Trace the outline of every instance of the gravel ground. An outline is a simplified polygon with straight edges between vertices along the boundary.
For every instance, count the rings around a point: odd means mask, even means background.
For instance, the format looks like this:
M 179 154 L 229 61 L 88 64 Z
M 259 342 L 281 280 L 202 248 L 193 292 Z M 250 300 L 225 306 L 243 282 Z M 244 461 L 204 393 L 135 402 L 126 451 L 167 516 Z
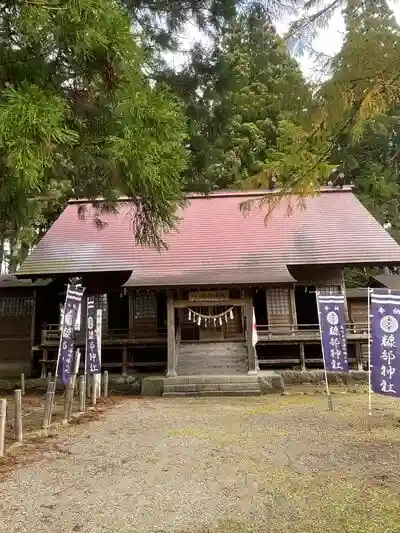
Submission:
M 92 422 L 84 429 L 76 428 L 37 462 L 19 467 L 0 483 L 0 531 L 10 533 L 35 532 L 134 533 L 138 532 L 221 533 L 272 533 L 295 532 L 395 533 L 400 531 L 400 428 L 397 423 L 398 402 L 382 398 L 376 398 L 372 432 L 366 430 L 366 395 L 347 395 L 334 396 L 335 412 L 329 413 L 323 396 L 272 396 L 242 399 L 130 399 L 108 412 L 104 420 Z

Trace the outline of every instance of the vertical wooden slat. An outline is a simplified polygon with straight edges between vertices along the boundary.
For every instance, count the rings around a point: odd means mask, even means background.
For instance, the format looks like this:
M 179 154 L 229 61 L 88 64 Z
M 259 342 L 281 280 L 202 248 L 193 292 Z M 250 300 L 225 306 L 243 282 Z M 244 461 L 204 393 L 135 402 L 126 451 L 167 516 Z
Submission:
M 359 342 L 358 341 L 355 345 L 355 356 L 356 358 L 357 370 L 361 371 L 363 370 L 362 359 L 362 344 Z
M 306 369 L 305 358 L 305 347 L 303 342 L 301 342 L 299 346 L 300 353 L 301 369 L 303 371 L 307 370 Z
M 125 345 L 122 350 L 122 375 L 125 376 L 127 375 L 128 363 L 128 353 L 127 348 Z
M 252 299 L 250 295 L 246 295 L 245 304 L 246 326 L 246 339 L 248 355 L 248 374 L 257 374 L 256 363 L 255 349 L 252 342 L 253 336 L 253 330 L 254 326 L 253 317 L 253 312 Z
M 129 333 L 129 337 L 134 337 L 134 312 L 135 314 L 134 305 L 134 294 L 136 294 L 132 291 L 128 291 L 128 311 L 129 315 L 128 320 Z
M 35 341 L 35 331 L 36 309 L 36 289 L 34 289 L 33 292 L 33 296 L 32 313 L 31 320 L 30 341 L 30 377 L 32 374 L 33 368 L 34 354 L 34 350 L 33 352 Z
M 15 438 L 17 442 L 21 443 L 23 440 L 22 417 L 22 390 L 14 390 L 14 426 Z
M 346 296 L 345 280 L 344 275 L 344 271 L 342 268 L 341 285 L 341 291 L 344 296 L 345 314 L 345 319 L 347 323 L 349 320 L 349 313 L 348 304 Z
M 295 331 L 297 327 L 297 315 L 295 297 L 295 286 L 294 284 L 290 287 L 289 291 L 290 303 L 291 307 L 292 321 L 293 331 Z
M 46 378 L 47 368 L 48 355 L 48 351 L 47 349 L 43 349 L 42 356 L 42 365 L 41 376 L 44 380 Z
M 175 327 L 175 312 L 173 296 L 171 293 L 168 293 L 167 298 L 167 314 L 168 342 L 167 377 L 176 377 L 176 350 Z
M 5 399 L 0 399 L 0 457 L 4 457 L 5 441 L 5 434 L 6 422 L 7 400 Z

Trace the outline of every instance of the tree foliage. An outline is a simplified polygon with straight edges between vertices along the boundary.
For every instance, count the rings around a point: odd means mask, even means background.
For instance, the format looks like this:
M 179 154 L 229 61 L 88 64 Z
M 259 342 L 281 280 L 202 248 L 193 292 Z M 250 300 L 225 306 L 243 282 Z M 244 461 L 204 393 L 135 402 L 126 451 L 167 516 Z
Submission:
M 69 196 L 106 197 L 110 210 L 117 195 L 128 195 L 141 200 L 133 222 L 137 239 L 160 246 L 162 229 L 170 226 L 184 190 L 209 191 L 216 188 L 281 186 L 284 193 L 310 194 L 328 181 L 331 168 L 355 183 L 358 195 L 382 222 L 390 220 L 394 233 L 397 229 L 399 134 L 397 101 L 400 95 L 399 28 L 385 0 L 264 0 L 256 3 L 237 0 L 122 0 L 122 4 L 108 0 L 0 0 L 0 245 L 7 238 L 22 256 L 48 227 Z M 346 32 L 343 48 L 333 60 L 322 59 L 330 77 L 319 87 L 308 87 L 287 47 L 288 43 L 296 53 L 311 52 L 315 33 L 325 29 L 336 9 L 344 9 Z M 187 23 L 195 24 L 209 40 L 195 43 L 183 68 L 175 69 L 165 60 L 165 52 L 180 51 L 188 45 L 180 40 Z M 280 15 L 298 10 L 285 43 L 276 33 L 272 21 Z
M 153 88 L 143 73 L 145 65 L 142 52 L 131 32 L 130 19 L 115 3 L 108 0 L 66 0 L 61 3 L 48 4 L 4 1 L 0 3 L 0 221 L 4 231 L 17 231 L 39 217 L 37 198 L 41 202 L 70 195 L 92 198 L 102 195 L 111 201 L 122 193 L 142 200 L 134 218 L 136 236 L 145 242 L 159 243 L 160 229 L 172 224 L 177 203 L 181 200 L 182 186 L 181 173 L 187 163 L 183 140 L 186 134 L 184 118 L 179 105 L 162 88 Z
M 330 168 L 323 159 L 319 162 L 320 140 L 309 135 L 308 111 L 312 101 L 312 95 L 303 78 L 296 62 L 290 55 L 284 42 L 277 34 L 266 9 L 260 4 L 254 3 L 238 14 L 226 27 L 220 40 L 214 44 L 210 54 L 206 54 L 204 48 L 196 47 L 189 65 L 180 73 L 168 72 L 168 82 L 185 102 L 190 126 L 191 165 L 188 170 L 188 187 L 192 189 L 211 190 L 217 188 L 231 188 L 247 186 L 267 186 L 272 179 L 277 186 L 290 187 L 295 186 L 297 191 L 308 189 L 326 175 Z M 299 180 L 298 176 L 307 177 Z

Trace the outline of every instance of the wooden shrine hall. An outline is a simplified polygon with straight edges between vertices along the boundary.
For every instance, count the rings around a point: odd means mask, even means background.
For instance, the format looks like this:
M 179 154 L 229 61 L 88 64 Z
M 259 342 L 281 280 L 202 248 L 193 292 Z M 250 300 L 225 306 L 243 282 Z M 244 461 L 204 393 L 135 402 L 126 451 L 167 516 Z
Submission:
M 318 195 L 302 199 L 301 206 L 295 198 L 282 198 L 266 219 L 262 201 L 270 195 L 271 191 L 231 192 L 216 192 L 209 195 L 189 195 L 178 213 L 179 221 L 175 229 L 162 236 L 167 248 L 160 251 L 140 245 L 134 239 L 129 218 L 132 208 L 131 202 L 125 198 L 118 201 L 116 213 L 101 214 L 105 223 L 100 230 L 92 221 L 98 215 L 94 206 L 79 200 L 72 200 L 22 265 L 17 274 L 18 279 L 46 280 L 45 284 L 35 287 L 36 303 L 31 310 L 29 359 L 32 373 L 44 373 L 54 365 L 59 341 L 59 307 L 65 297 L 66 284 L 71 277 L 80 277 L 88 295 L 95 295 L 97 305 L 103 309 L 102 367 L 121 372 L 166 372 L 168 376 L 211 375 L 255 375 L 260 368 L 317 368 L 322 366 L 315 293 L 345 293 L 343 267 L 352 266 L 400 265 L 400 247 L 363 206 L 348 187 L 341 189 L 326 187 Z M 363 347 L 367 340 L 367 316 L 352 317 L 349 305 L 347 314 L 350 363 L 360 369 L 363 363 Z M 0 291 L 0 319 L 3 325 L 14 318 L 1 313 L 3 297 Z M 84 348 L 84 330 L 77 337 L 77 345 Z M 254 316 L 259 342 L 253 347 Z M 254 204 L 245 216 L 242 207 L 246 201 Z M 86 217 L 78 216 L 83 203 L 86 208 Z M 84 329 L 86 306 L 82 305 L 82 323 Z M 13 358 L 24 356 L 13 352 Z

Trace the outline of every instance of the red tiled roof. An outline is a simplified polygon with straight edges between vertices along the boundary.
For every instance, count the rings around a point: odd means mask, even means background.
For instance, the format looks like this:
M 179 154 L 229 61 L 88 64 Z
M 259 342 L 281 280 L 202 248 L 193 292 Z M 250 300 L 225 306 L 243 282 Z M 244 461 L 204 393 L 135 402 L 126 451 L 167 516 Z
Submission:
M 133 271 L 127 283 L 131 286 L 157 286 L 288 282 L 294 281 L 287 268 L 288 265 L 313 265 L 400 264 L 400 247 L 361 204 L 349 189 L 337 190 L 322 190 L 320 195 L 305 199 L 305 209 L 295 208 L 292 214 L 288 214 L 288 201 L 283 198 L 265 222 L 265 211 L 254 205 L 248 216 L 244 216 L 239 205 L 249 199 L 261 198 L 265 191 L 250 193 L 216 193 L 209 196 L 191 196 L 187 206 L 178 214 L 182 219 L 176 229 L 164 237 L 168 250 L 159 251 L 141 246 L 134 242 L 129 216 L 131 205 L 128 201 L 120 201 L 118 214 L 103 215 L 107 225 L 103 230 L 96 227 L 89 214 L 82 220 L 78 215 L 78 203 L 70 203 L 20 268 L 18 275 L 80 274 L 88 272 Z

